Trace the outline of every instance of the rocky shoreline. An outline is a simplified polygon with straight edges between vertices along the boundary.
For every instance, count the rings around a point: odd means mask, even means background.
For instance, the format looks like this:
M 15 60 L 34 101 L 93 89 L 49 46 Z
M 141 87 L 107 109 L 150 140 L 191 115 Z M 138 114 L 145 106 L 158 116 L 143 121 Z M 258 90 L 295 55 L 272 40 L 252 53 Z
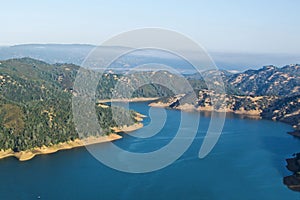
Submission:
M 295 137 L 300 138 L 300 130 L 294 130 L 296 131 L 289 132 L 287 133 Z
M 286 159 L 287 165 L 288 166 L 286 166 L 289 171 L 293 172 L 293 174 L 289 176 L 284 177 L 283 182 L 289 189 L 300 192 L 300 153 L 296 153 L 293 158 L 290 158 Z M 288 132 L 288 134 L 289 134 L 300 139 L 300 130 L 296 130 L 292 132 Z

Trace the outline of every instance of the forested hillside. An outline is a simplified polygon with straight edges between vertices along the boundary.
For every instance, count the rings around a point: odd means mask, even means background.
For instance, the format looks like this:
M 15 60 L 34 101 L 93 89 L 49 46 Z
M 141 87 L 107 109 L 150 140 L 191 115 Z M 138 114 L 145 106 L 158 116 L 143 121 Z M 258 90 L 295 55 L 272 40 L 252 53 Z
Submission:
M 29 149 L 35 147 L 47 146 L 58 143 L 73 140 L 79 137 L 75 129 L 72 117 L 71 100 L 73 83 L 79 66 L 67 64 L 62 64 L 50 65 L 46 63 L 28 58 L 1 61 L 0 68 L 0 139 L 0 149 L 11 149 L 18 151 Z M 95 105 L 99 118 L 99 122 L 102 129 L 102 134 L 108 134 L 112 132 L 111 128 L 118 126 L 112 117 L 112 109 L 109 107 L 103 107 Z M 131 111 L 122 111 L 129 112 L 131 119 L 126 122 L 123 120 L 121 125 L 132 125 L 129 123 L 135 123 L 135 113 Z

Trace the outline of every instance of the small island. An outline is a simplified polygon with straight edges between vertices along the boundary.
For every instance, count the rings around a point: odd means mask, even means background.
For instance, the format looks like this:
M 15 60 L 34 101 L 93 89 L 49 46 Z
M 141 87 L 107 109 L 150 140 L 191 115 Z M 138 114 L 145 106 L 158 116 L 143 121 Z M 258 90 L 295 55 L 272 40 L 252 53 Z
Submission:
M 283 181 L 286 186 L 292 190 L 300 192 L 300 153 L 296 153 L 293 158 L 290 158 L 286 159 L 287 165 L 288 166 L 286 166 L 289 171 L 293 172 L 293 174 L 289 176 L 284 177 L 284 179 Z M 288 132 L 288 134 L 300 139 L 300 130 L 296 130 L 292 132 Z

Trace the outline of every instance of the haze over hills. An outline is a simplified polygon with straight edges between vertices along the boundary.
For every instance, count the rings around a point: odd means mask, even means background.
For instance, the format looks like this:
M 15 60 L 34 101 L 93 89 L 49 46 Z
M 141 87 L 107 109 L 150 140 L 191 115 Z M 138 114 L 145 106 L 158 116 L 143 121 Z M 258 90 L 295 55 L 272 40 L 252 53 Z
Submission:
M 2 60 L 14 58 L 30 57 L 44 61 L 51 64 L 58 63 L 72 63 L 80 66 L 90 52 L 96 47 L 95 45 L 81 44 L 23 44 L 25 45 L 4 46 L 0 47 L 0 59 Z M 269 65 L 283 66 L 287 64 L 295 64 L 300 62 L 300 59 L 298 55 L 286 54 L 267 54 L 245 53 L 230 53 L 209 51 L 209 53 L 216 64 L 221 69 L 230 70 L 234 72 L 247 70 L 248 69 L 257 69 L 262 66 Z M 160 61 L 168 63 L 173 67 L 184 69 L 186 68 L 185 63 L 177 59 L 171 59 L 165 55 L 166 56 L 161 56 L 161 52 L 160 55 L 155 55 L 154 59 L 148 54 L 137 54 L 130 57 L 130 62 L 136 59 L 136 64 L 154 61 L 159 61 L 159 59 L 164 59 Z M 117 52 L 128 47 L 100 47 L 105 49 L 108 52 L 113 51 Z M 128 67 L 128 60 L 125 61 L 118 64 L 119 69 Z

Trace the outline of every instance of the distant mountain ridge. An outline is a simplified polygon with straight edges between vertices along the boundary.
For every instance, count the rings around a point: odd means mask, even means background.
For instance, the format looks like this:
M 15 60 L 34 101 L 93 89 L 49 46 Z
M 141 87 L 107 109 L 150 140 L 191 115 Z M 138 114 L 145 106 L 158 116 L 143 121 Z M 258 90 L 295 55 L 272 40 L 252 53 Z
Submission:
M 83 44 L 20 44 L 22 45 L 6 46 L 0 46 L 0 60 L 3 60 L 15 58 L 30 57 L 36 59 L 42 60 L 46 62 L 51 64 L 58 63 L 72 63 L 77 65 L 81 65 L 84 60 L 88 55 L 97 45 Z M 261 54 L 249 53 L 229 53 L 210 51 L 207 53 L 209 53 L 216 64 L 218 68 L 238 72 L 244 71 L 251 68 L 256 69 L 262 66 L 271 64 L 279 66 L 289 63 L 299 63 L 300 61 L 298 55 L 274 54 L 267 54 L 259 53 Z M 102 47 L 107 49 L 107 51 L 118 51 L 118 48 L 128 48 L 126 47 Z M 172 66 L 177 62 L 170 62 Z
M 86 56 L 95 46 L 91 45 L 71 44 L 65 44 L 67 45 L 59 44 L 26 44 L 22 45 L 17 45 L 5 47 L 0 48 L 0 59 L 3 60 L 15 58 L 30 57 L 35 59 L 42 60 L 48 63 L 54 64 L 55 63 L 72 63 L 77 65 L 81 64 L 83 60 Z

